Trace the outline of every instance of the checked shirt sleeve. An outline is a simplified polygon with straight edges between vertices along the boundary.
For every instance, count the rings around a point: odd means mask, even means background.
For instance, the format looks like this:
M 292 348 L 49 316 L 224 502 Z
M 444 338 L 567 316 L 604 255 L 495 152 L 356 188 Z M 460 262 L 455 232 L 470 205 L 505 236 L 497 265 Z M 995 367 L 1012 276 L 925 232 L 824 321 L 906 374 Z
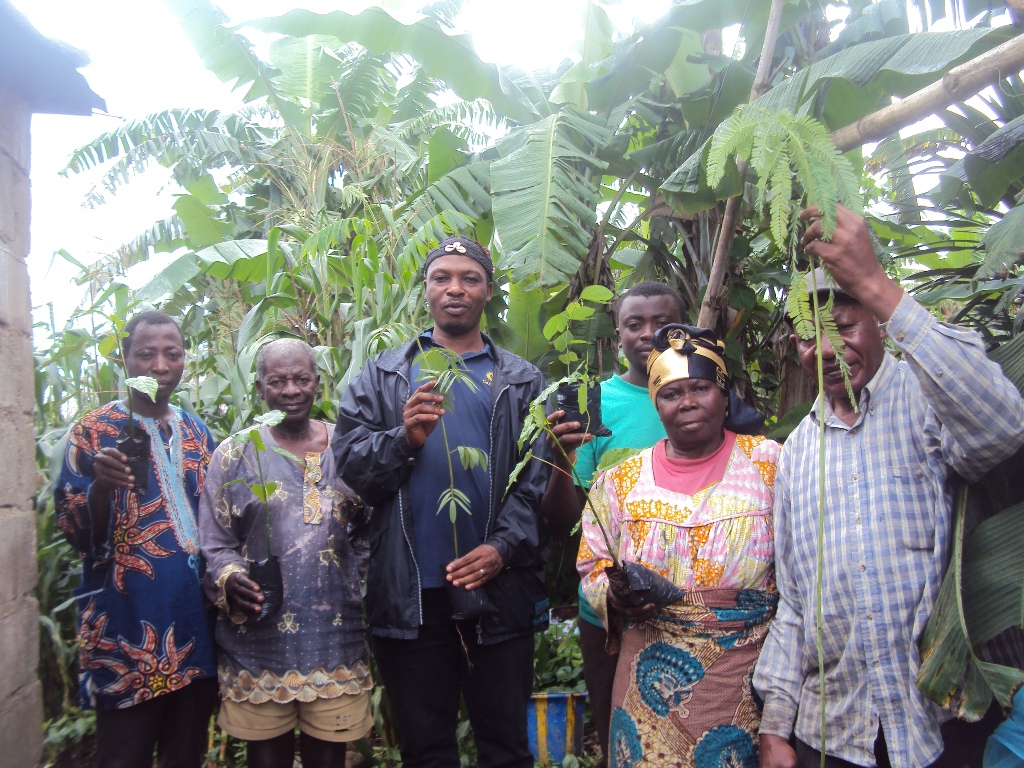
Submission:
M 976 480 L 1014 453 L 1024 442 L 1024 400 L 996 363 L 988 358 L 977 332 L 940 322 L 910 297 L 905 295 L 887 324 L 888 333 L 911 367 L 934 417 L 940 427 L 941 450 L 946 463 L 969 480 Z

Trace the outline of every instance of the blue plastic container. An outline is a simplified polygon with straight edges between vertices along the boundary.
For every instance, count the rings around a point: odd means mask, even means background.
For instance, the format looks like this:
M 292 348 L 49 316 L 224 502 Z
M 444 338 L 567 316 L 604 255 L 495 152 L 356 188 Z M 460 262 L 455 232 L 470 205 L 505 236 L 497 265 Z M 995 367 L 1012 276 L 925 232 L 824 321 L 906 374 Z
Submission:
M 528 708 L 528 733 L 531 751 L 537 762 L 545 768 L 561 765 L 566 754 L 581 755 L 583 746 L 584 716 L 586 693 L 567 692 L 534 693 Z

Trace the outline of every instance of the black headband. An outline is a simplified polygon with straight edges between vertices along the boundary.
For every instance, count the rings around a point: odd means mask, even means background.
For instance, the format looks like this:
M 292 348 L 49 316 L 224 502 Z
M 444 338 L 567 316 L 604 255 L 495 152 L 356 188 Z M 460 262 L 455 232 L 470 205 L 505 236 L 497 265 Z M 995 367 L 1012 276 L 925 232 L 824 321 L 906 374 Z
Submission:
M 452 236 L 439 243 L 438 247 L 428 253 L 424 266 L 424 275 L 433 260 L 446 256 L 455 255 L 465 256 L 474 260 L 484 269 L 489 280 L 493 280 L 493 264 L 488 250 L 474 240 L 458 236 Z

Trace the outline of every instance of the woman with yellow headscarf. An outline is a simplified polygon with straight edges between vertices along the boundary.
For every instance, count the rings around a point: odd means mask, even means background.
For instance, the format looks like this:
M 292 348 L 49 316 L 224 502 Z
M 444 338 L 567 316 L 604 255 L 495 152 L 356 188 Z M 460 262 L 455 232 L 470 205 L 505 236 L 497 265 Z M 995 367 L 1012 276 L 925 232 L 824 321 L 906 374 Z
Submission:
M 763 419 L 729 392 L 723 346 L 711 330 L 671 324 L 656 333 L 648 363 L 650 393 L 668 438 L 600 475 L 590 493 L 598 518 L 586 508 L 578 564 L 585 594 L 609 633 L 610 643 L 621 643 L 613 695 L 609 758 L 611 768 L 630 766 L 756 767 L 759 712 L 751 687 L 751 674 L 779 598 L 775 587 L 772 518 L 774 480 L 780 445 L 757 435 Z M 644 602 L 610 581 L 604 569 L 613 564 L 612 551 L 620 563 L 638 563 L 682 589 L 683 598 L 663 608 Z

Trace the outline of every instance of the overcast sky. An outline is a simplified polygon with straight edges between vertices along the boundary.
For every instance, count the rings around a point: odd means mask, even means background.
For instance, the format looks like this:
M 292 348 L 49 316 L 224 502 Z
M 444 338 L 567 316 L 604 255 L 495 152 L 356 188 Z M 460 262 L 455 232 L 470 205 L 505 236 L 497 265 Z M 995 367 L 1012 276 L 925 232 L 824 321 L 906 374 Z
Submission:
M 95 92 L 106 100 L 108 114 L 83 117 L 40 115 L 33 116 L 31 174 L 33 197 L 30 278 L 37 321 L 48 316 L 47 302 L 53 302 L 58 323 L 62 322 L 82 299 L 82 289 L 71 284 L 77 270 L 52 254 L 62 247 L 84 263 L 91 263 L 125 243 L 154 222 L 170 216 L 176 190 L 163 168 L 151 171 L 105 205 L 92 209 L 82 207 L 84 196 L 95 183 L 99 174 L 59 176 L 73 150 L 120 124 L 122 118 L 132 119 L 177 106 L 231 109 L 241 104 L 240 97 L 206 70 L 176 21 L 162 2 L 148 0 L 12 0 L 41 33 L 86 51 L 92 63 L 81 70 Z M 472 34 L 482 59 L 536 69 L 547 68 L 574 54 L 580 43 L 585 0 L 466 0 L 460 23 Z M 234 22 L 283 13 L 295 6 L 321 12 L 339 8 L 354 12 L 371 3 L 352 0 L 222 0 L 218 4 Z M 629 0 L 610 9 L 618 26 L 630 27 L 633 15 L 649 22 L 667 10 L 671 0 Z

